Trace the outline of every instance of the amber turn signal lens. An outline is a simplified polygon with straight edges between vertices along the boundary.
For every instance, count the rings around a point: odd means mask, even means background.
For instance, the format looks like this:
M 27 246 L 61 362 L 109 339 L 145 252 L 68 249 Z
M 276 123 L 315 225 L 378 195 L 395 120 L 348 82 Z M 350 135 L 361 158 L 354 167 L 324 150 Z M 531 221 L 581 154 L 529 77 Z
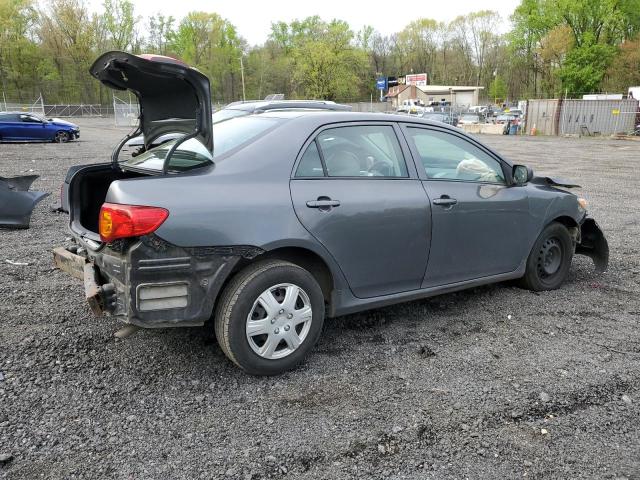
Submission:
M 583 198 L 578 198 L 578 205 L 584 210 L 586 210 L 588 205 L 588 202 Z
M 99 226 L 99 232 L 101 236 L 107 238 L 111 237 L 113 228 L 112 216 L 111 211 L 107 210 L 101 209 L 100 213 Z

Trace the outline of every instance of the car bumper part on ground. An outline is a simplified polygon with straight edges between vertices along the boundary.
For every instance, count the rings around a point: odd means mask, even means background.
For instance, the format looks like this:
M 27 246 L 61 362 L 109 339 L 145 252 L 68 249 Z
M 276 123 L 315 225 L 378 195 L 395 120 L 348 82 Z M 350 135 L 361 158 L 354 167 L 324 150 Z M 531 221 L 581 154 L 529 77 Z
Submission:
M 580 239 L 575 249 L 576 254 L 586 255 L 592 259 L 598 272 L 603 272 L 607 270 L 609 258 L 609 250 L 608 243 L 602 231 L 594 219 L 586 216 L 580 226 Z
M 86 299 L 94 313 L 98 316 L 105 314 L 114 316 L 124 322 L 147 328 L 203 325 L 211 316 L 215 300 L 220 289 L 233 268 L 241 259 L 254 257 L 263 252 L 253 247 L 218 247 L 182 248 L 170 244 L 153 235 L 134 241 L 119 241 L 98 251 L 59 247 L 53 250 L 54 263 L 57 267 L 84 282 Z
M 0 177 L 0 227 L 13 228 L 28 228 L 30 223 L 30 218 L 33 210 L 38 202 L 45 198 L 49 194 L 45 192 L 28 191 L 34 180 L 38 178 L 37 174 L 10 178 Z

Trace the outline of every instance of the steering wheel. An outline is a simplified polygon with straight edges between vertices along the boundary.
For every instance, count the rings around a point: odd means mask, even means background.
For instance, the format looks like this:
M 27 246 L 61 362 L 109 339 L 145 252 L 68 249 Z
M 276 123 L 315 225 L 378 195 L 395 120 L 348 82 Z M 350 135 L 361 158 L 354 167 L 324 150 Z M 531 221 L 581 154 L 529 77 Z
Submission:
M 382 160 L 376 160 L 371 166 L 368 170 L 368 173 L 372 174 L 372 176 L 392 176 L 392 165 L 389 163 Z

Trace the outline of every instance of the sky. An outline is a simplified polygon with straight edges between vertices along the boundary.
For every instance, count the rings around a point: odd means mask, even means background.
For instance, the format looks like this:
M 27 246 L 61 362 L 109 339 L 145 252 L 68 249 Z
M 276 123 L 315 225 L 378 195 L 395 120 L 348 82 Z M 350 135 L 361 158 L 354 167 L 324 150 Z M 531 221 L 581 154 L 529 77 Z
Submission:
M 439 21 L 450 21 L 457 16 L 480 10 L 496 10 L 505 20 L 503 32 L 508 30 L 508 19 L 520 0 L 419 0 L 396 2 L 333 0 L 181 0 L 133 0 L 137 14 L 142 16 L 142 20 L 158 12 L 180 19 L 189 11 L 197 10 L 217 13 L 228 20 L 237 27 L 239 34 L 247 40 L 250 45 L 263 44 L 270 32 L 271 23 L 280 20 L 288 22 L 317 14 L 325 20 L 336 18 L 347 21 L 354 30 L 358 30 L 365 25 L 371 25 L 383 34 L 391 34 L 399 31 L 411 21 L 417 18 L 432 18 Z M 88 0 L 91 10 L 98 11 L 103 0 Z

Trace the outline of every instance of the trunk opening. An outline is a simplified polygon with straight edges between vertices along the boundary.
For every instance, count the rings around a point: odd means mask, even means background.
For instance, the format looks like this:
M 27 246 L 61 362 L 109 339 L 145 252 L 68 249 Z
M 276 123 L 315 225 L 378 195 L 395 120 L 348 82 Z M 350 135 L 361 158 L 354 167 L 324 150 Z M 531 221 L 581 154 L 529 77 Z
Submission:
M 118 180 L 143 177 L 147 175 L 134 172 L 124 172 L 109 165 L 88 166 L 75 174 L 70 185 L 70 196 L 71 202 L 70 206 L 71 224 L 72 230 L 95 241 L 99 241 L 98 224 L 100 208 L 104 202 L 111 183 Z

